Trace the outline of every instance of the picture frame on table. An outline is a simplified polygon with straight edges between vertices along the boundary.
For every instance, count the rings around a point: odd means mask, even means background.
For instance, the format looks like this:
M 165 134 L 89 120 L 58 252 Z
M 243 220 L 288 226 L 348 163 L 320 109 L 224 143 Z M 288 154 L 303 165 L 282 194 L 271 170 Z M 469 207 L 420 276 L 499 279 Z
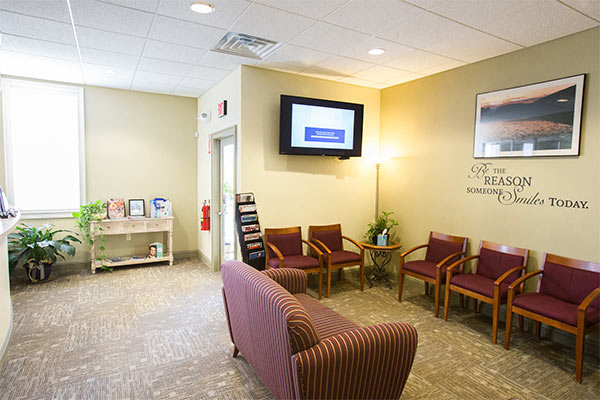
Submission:
M 143 199 L 130 199 L 128 200 L 129 210 L 129 216 L 132 217 L 145 217 L 145 200 Z
M 573 76 L 532 84 L 489 92 L 476 94 L 476 111 L 473 158 L 564 156 L 578 156 L 580 152 L 580 142 L 585 74 Z

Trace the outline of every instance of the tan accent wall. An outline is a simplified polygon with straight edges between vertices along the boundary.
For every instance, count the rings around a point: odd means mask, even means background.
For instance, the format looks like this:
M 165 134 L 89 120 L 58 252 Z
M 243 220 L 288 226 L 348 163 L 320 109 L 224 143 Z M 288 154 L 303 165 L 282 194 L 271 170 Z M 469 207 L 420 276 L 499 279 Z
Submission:
M 99 199 L 103 201 L 112 197 L 121 197 L 125 199 L 142 198 L 146 199 L 146 213 L 149 206 L 148 201 L 155 197 L 167 197 L 173 201 L 174 225 L 174 251 L 197 251 L 197 150 L 194 135 L 196 128 L 196 98 L 182 97 L 86 86 L 84 90 L 87 200 L 92 201 Z M 131 241 L 126 241 L 124 236 L 107 237 L 108 256 L 137 254 L 144 255 L 147 251 L 147 244 L 161 239 L 161 234 L 146 234 L 139 236 L 133 235 Z M 38 225 L 48 221 L 62 228 L 75 229 L 74 219 L 67 218 L 46 220 L 26 220 L 23 222 Z M 87 247 L 80 247 L 74 260 L 90 259 Z M 0 182 L 4 182 L 5 174 L 1 173 Z M 0 173 L 4 171 L 3 161 L 0 165 Z M 49 155 L 48 162 L 52 162 L 52 155 Z M 1 148 L 2 160 L 5 151 Z
M 469 253 L 476 254 L 480 239 L 531 249 L 529 269 L 538 269 L 544 251 L 600 263 L 600 114 L 600 62 L 600 28 L 591 30 L 383 90 L 381 94 L 381 147 L 397 156 L 382 166 L 382 209 L 394 211 L 400 223 L 397 233 L 406 249 L 426 241 L 430 230 L 470 237 Z M 552 157 L 476 160 L 472 158 L 476 94 L 575 75 L 586 73 L 580 157 Z M 539 193 L 544 205 L 501 205 L 494 196 L 466 193 L 469 186 L 483 187 L 481 183 L 468 178 L 471 166 L 478 161 L 492 162 L 494 168 L 506 168 L 506 175 L 532 177 L 532 185 L 524 190 L 523 197 Z M 588 201 L 589 209 L 552 207 L 549 197 Z

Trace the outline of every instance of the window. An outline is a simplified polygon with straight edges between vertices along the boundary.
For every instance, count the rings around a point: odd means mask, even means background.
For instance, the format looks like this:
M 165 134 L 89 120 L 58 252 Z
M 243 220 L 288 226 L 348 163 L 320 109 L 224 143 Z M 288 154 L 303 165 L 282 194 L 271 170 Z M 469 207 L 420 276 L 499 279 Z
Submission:
M 79 87 L 5 79 L 2 81 L 3 93 L 3 112 L 5 153 L 6 189 L 9 203 L 20 209 L 24 217 L 35 218 L 58 217 L 70 217 L 72 211 L 78 210 L 80 205 L 85 203 L 85 172 L 83 106 L 83 88 Z

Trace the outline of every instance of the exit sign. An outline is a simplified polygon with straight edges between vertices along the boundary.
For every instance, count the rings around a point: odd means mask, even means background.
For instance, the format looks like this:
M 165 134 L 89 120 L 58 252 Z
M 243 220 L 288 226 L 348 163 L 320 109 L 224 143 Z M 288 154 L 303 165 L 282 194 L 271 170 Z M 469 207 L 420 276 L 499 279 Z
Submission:
M 218 104 L 217 111 L 217 116 L 220 118 L 227 115 L 227 100 L 224 100 Z

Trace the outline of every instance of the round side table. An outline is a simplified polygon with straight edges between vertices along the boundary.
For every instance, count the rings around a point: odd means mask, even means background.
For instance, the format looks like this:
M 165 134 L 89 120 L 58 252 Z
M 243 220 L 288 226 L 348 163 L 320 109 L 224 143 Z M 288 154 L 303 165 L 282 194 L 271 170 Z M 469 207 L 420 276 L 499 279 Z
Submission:
M 391 282 L 388 271 L 386 270 L 386 266 L 390 263 L 393 251 L 400 249 L 402 244 L 398 243 L 392 243 L 386 246 L 381 246 L 373 244 L 369 242 L 361 242 L 361 244 L 365 249 L 369 250 L 370 256 L 373 263 L 373 272 L 366 277 L 370 287 L 373 287 L 374 283 L 378 281 L 385 281 L 391 290 Z

